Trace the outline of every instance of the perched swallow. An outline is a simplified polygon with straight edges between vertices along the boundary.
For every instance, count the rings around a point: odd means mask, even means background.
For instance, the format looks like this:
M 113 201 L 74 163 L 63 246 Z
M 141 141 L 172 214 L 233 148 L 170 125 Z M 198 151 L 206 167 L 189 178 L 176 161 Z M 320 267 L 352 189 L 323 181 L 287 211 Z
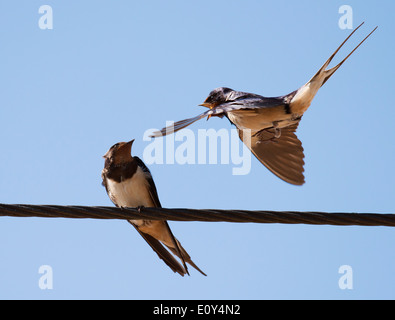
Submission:
M 116 206 L 121 208 L 128 207 L 161 207 L 156 187 L 151 174 L 149 170 L 141 159 L 135 156 L 131 157 L 131 148 L 134 140 L 127 142 L 121 142 L 112 146 L 104 156 L 105 160 L 105 165 L 102 171 L 102 183 L 105 188 L 110 199 Z M 196 266 L 180 243 L 173 235 L 167 221 L 141 220 L 128 220 L 157 254 L 173 271 L 178 273 L 182 276 L 189 273 L 186 263 L 188 263 L 197 270 L 204 275 L 207 275 Z M 183 265 L 180 264 L 164 246 L 181 259 Z
M 351 36 L 359 29 L 362 23 L 345 40 L 336 50 L 313 77 L 307 83 L 297 90 L 281 97 L 265 97 L 255 94 L 236 91 L 223 87 L 213 90 L 201 106 L 209 108 L 209 110 L 195 117 L 176 122 L 171 126 L 162 129 L 153 133 L 150 137 L 158 137 L 173 133 L 188 126 L 202 118 L 216 116 L 221 118 L 225 116 L 237 127 L 240 139 L 244 142 L 261 163 L 265 165 L 270 171 L 286 182 L 296 185 L 304 185 L 304 156 L 302 144 L 295 134 L 299 123 L 304 113 L 309 107 L 314 97 L 320 88 L 366 39 L 375 31 L 377 27 L 356 46 L 353 51 L 337 65 L 330 69 L 326 69 L 334 57 Z

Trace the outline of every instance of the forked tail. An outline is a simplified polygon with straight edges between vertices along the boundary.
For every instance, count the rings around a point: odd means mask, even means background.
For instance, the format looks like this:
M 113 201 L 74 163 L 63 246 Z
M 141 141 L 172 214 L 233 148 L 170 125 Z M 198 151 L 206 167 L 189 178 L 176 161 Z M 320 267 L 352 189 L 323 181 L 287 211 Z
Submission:
M 334 67 L 330 69 L 326 70 L 326 69 L 335 56 L 342 47 L 348 40 L 364 23 L 363 21 L 343 42 L 329 58 L 320 69 L 312 78 L 308 83 L 310 83 L 314 81 L 322 81 L 321 86 L 331 77 L 348 58 L 358 49 L 367 38 L 369 38 L 372 33 L 378 28 L 377 26 L 358 44 L 341 62 Z

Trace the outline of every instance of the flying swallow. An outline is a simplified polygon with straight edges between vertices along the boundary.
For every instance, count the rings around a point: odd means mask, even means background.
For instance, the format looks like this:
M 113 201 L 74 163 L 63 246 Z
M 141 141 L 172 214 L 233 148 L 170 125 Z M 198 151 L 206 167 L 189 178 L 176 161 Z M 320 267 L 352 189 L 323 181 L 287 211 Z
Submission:
M 341 48 L 354 33 L 361 27 L 362 23 L 351 33 L 310 80 L 303 86 L 287 95 L 276 97 L 265 97 L 255 94 L 237 91 L 223 87 L 213 90 L 201 105 L 210 109 L 195 117 L 176 122 L 172 125 L 153 133 L 150 137 L 160 137 L 180 130 L 205 117 L 209 118 L 213 116 L 220 117 L 226 116 L 230 122 L 236 126 L 241 139 L 258 159 L 263 164 L 273 173 L 283 180 L 291 184 L 298 185 L 304 184 L 304 154 L 302 144 L 295 134 L 299 123 L 304 113 L 309 107 L 315 95 L 324 84 L 355 51 L 377 28 L 377 27 L 367 36 L 337 65 L 330 69 L 326 69 Z
M 117 143 L 111 147 L 103 157 L 105 158 L 105 164 L 102 173 L 102 183 L 105 188 L 110 199 L 116 206 L 121 208 L 128 207 L 161 207 L 156 187 L 150 171 L 141 159 L 135 156 L 131 157 L 131 148 L 134 140 Z M 157 254 L 173 271 L 178 273 L 182 276 L 189 273 L 186 263 L 190 264 L 194 268 L 204 275 L 207 275 L 196 266 L 180 243 L 174 236 L 167 222 L 168 221 L 150 220 L 128 220 L 135 228 Z M 182 266 L 174 257 L 165 247 L 182 260 Z

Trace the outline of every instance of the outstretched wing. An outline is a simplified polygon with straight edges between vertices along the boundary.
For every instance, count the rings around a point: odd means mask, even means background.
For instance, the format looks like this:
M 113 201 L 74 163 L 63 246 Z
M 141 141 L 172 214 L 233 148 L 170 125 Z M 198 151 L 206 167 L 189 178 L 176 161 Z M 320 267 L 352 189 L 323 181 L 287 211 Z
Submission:
M 301 185 L 305 182 L 303 173 L 304 171 L 304 156 L 302 144 L 295 134 L 297 128 L 300 120 L 298 120 L 295 124 L 279 129 L 272 128 L 264 129 L 252 135 L 250 131 L 245 131 L 238 129 L 239 137 L 253 153 L 259 161 L 263 164 L 273 173 L 281 179 L 291 184 L 297 185 Z M 276 130 L 280 130 L 280 137 L 276 137 Z
M 290 95 L 278 97 L 268 98 L 259 95 L 242 92 L 233 91 L 232 101 L 226 102 L 219 105 L 197 116 L 179 121 L 175 122 L 174 124 L 157 131 L 150 135 L 150 137 L 159 137 L 174 133 L 186 127 L 203 118 L 214 116 L 221 117 L 228 112 L 238 110 L 247 110 L 272 108 L 282 106 L 287 103 L 286 98 Z M 293 98 L 294 92 L 291 94 Z
M 195 117 L 175 122 L 174 124 L 167 127 L 163 128 L 159 131 L 155 131 L 150 137 L 159 137 L 166 136 L 166 135 L 174 133 L 186 127 L 203 118 L 213 113 L 211 110 L 209 110 Z

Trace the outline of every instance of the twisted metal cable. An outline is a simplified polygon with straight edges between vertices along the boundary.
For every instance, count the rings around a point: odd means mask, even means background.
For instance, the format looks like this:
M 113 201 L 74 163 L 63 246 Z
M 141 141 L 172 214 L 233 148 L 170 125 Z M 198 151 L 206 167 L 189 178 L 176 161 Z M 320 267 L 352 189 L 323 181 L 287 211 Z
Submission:
M 126 208 L 122 209 L 114 207 L 94 206 L 70 206 L 46 205 L 4 204 L 0 204 L 0 216 L 17 217 L 75 218 L 108 219 L 124 219 L 122 220 L 137 219 L 187 221 L 222 222 L 253 223 L 307 224 L 319 225 L 356 226 L 395 226 L 395 214 L 359 213 L 340 213 L 281 211 L 259 211 L 237 210 L 189 209 L 184 209 L 176 208 L 172 209 L 162 208 Z

